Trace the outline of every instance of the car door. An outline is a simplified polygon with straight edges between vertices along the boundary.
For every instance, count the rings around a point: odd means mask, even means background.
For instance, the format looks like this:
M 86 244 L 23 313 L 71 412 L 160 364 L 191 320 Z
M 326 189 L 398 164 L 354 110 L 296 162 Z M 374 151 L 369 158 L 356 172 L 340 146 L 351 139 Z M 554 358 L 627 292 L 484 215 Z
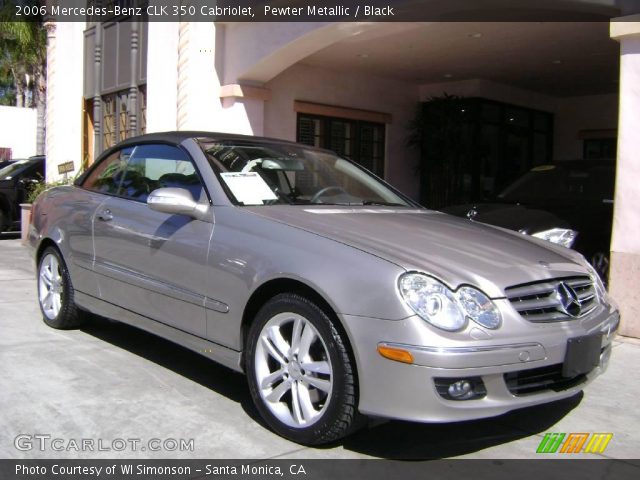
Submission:
M 184 215 L 173 215 L 151 210 L 145 202 L 150 192 L 158 188 L 165 187 L 187 188 L 196 200 L 208 202 L 207 193 L 191 159 L 181 148 L 169 145 L 142 145 L 134 148 L 120 164 L 111 166 L 111 174 L 102 181 L 108 190 L 94 217 L 94 232 L 95 270 L 102 299 L 142 315 L 202 337 L 206 334 L 205 294 L 206 263 L 214 223 L 195 219 Z

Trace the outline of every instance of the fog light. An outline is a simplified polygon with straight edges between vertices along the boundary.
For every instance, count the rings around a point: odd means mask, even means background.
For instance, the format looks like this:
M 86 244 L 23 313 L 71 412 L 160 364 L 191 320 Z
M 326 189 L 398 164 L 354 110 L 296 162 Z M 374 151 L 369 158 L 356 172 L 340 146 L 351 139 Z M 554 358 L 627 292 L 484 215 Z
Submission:
M 434 378 L 436 389 L 441 397 L 450 400 L 462 401 L 467 400 L 471 400 L 483 398 L 486 394 L 486 389 L 481 377 L 469 377 L 465 378 Z
M 470 382 L 466 380 L 461 380 L 454 383 L 449 386 L 447 392 L 452 398 L 460 400 L 464 399 L 469 398 L 474 395 L 473 388 Z

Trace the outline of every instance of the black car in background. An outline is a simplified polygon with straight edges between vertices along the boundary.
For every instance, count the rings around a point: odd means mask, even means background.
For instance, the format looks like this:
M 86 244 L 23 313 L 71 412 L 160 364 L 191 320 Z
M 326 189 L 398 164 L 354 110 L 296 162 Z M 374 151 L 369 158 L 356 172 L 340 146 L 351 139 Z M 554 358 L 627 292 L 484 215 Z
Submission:
M 30 188 L 36 183 L 44 181 L 45 177 L 45 156 L 35 156 L 27 159 L 16 161 L 5 167 L 0 170 L 0 232 L 20 227 L 20 203 L 24 203 Z
M 0 169 L 2 169 L 7 166 L 11 164 L 16 162 L 17 161 L 13 159 L 11 160 L 0 160 Z
M 517 180 L 490 202 L 451 206 L 441 211 L 458 216 L 465 216 L 471 220 L 494 225 L 532 235 L 577 250 L 587 258 L 605 282 L 608 274 L 610 242 L 613 214 L 613 198 L 615 179 L 615 162 L 611 160 L 573 160 L 535 167 Z

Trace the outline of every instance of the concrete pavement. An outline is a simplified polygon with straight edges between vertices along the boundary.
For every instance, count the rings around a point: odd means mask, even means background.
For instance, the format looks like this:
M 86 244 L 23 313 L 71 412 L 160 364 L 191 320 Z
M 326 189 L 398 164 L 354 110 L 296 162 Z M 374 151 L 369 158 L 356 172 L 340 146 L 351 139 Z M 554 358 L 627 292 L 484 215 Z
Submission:
M 421 459 L 454 457 L 477 458 L 541 458 L 534 452 L 546 432 L 612 432 L 614 436 L 602 458 L 637 458 L 640 444 L 640 409 L 636 408 L 640 392 L 640 342 L 617 338 L 609 369 L 582 394 L 562 402 L 516 411 L 496 418 L 470 422 L 432 425 L 390 422 L 366 429 L 328 448 L 306 448 L 287 441 L 270 432 L 258 418 L 243 377 L 178 346 L 128 326 L 98 318 L 79 331 L 58 331 L 45 327 L 37 304 L 33 266 L 28 251 L 14 235 L 0 234 L 0 458 L 292 458 L 406 458 Z M 81 451 L 83 439 L 93 442 L 93 450 Z M 97 451 L 98 445 L 112 450 Z M 595 458 L 585 454 L 571 457 Z M 181 451 L 180 439 L 186 440 Z

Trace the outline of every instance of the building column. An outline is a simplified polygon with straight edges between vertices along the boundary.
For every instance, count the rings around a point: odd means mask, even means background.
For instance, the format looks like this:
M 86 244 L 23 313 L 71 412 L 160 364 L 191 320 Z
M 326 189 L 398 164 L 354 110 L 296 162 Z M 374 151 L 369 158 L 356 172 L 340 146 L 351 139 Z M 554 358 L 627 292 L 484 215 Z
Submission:
M 129 121 L 128 134 L 132 136 L 137 134 L 138 116 L 139 111 L 138 106 L 138 84 L 139 46 L 139 36 L 140 22 L 134 20 L 131 24 L 131 32 L 130 39 L 131 43 L 130 76 L 130 83 L 128 95 Z
M 616 186 L 614 201 L 614 216 L 611 251 L 610 278 L 610 293 L 620 306 L 622 320 L 620 334 L 640 338 L 640 180 L 640 134 L 640 14 L 611 20 L 610 37 L 620 42 L 621 52 L 620 65 L 619 117 Z
M 220 83 L 215 66 L 216 50 L 216 25 L 212 22 L 180 22 L 178 29 L 177 90 L 176 108 L 177 112 L 177 122 L 176 126 L 178 130 L 191 130 L 216 131 L 219 124 L 221 105 L 218 94 L 220 87 Z
M 147 133 L 176 130 L 177 126 L 176 111 L 177 95 L 178 31 L 178 22 L 149 22 L 148 28 L 147 81 L 147 120 L 146 129 Z
M 103 29 L 99 26 L 96 28 L 94 49 L 92 58 L 93 62 L 86 65 L 86 69 L 93 68 L 94 73 L 92 89 L 93 93 L 93 120 L 94 144 L 93 158 L 97 159 L 102 150 L 103 145 L 102 136 L 102 107 L 101 86 L 102 70 L 101 66 L 102 60 L 102 45 Z
M 50 182 L 62 179 L 65 175 L 59 173 L 58 166 L 64 163 L 73 162 L 73 171 L 67 172 L 67 176 L 75 176 L 82 164 L 82 120 L 83 84 L 83 34 L 84 22 L 52 22 L 47 25 L 48 36 L 47 47 L 47 100 L 46 123 L 46 180 Z
M 56 34 L 57 22 L 50 21 L 45 24 L 47 35 L 47 57 L 46 68 L 47 88 L 46 92 L 45 143 L 46 167 L 45 172 L 47 182 L 54 181 L 54 164 L 49 160 L 55 148 L 55 137 L 57 133 L 57 129 L 54 120 L 57 112 L 56 105 L 56 94 L 58 89 L 57 80 L 57 49 Z

